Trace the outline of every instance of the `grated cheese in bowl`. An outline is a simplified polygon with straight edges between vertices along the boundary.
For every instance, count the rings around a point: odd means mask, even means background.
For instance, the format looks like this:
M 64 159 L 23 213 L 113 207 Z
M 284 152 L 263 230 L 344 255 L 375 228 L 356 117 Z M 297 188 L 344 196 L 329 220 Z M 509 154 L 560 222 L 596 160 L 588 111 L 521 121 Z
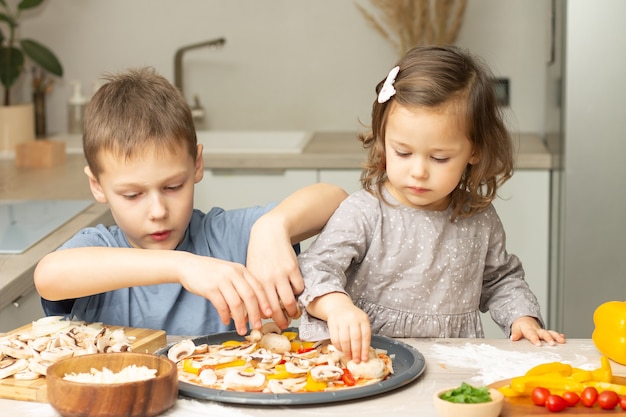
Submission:
M 77 373 L 65 374 L 64 379 L 65 380 L 82 383 L 105 384 L 125 383 L 146 380 L 154 378 L 156 375 L 157 370 L 142 366 L 130 365 L 116 373 L 105 367 L 101 371 L 92 367 L 89 373 Z

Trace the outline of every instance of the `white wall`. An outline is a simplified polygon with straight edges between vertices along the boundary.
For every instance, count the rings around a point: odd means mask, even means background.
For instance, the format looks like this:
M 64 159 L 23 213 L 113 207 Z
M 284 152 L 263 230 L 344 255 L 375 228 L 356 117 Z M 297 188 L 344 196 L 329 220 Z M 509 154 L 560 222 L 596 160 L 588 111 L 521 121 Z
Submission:
M 103 72 L 115 72 L 131 66 L 151 65 L 167 78 L 173 81 L 173 57 L 176 49 L 184 45 L 223 36 L 228 41 L 223 49 L 190 51 L 185 56 L 185 91 L 190 103 L 194 93 L 198 94 L 209 115 L 209 127 L 215 129 L 285 129 L 352 130 L 359 128 L 359 120 L 368 122 L 375 84 L 384 77 L 397 58 L 391 46 L 369 27 L 351 0 L 65 0 L 47 2 L 38 11 L 27 13 L 22 25 L 22 35 L 41 41 L 55 51 L 64 66 L 65 74 L 48 97 L 48 132 L 66 132 L 66 102 L 71 93 L 71 80 L 80 80 L 89 94 L 93 84 Z M 513 117 L 509 126 L 515 130 L 542 133 L 543 116 L 547 1 L 541 0 L 469 0 L 465 20 L 458 43 L 483 56 L 492 66 L 496 75 L 511 78 Z M 28 81 L 23 81 L 23 91 L 28 92 Z M 368 5 L 368 0 L 358 0 L 359 4 Z

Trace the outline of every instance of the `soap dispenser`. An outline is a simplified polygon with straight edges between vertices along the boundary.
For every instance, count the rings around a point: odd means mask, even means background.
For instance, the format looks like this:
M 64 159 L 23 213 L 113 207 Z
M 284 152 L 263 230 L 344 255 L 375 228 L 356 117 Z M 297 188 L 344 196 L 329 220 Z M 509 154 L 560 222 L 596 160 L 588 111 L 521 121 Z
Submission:
M 88 100 L 82 93 L 82 87 L 80 81 L 72 81 L 73 89 L 73 93 L 68 102 L 68 133 L 73 134 L 82 134 L 83 132 L 84 111 Z

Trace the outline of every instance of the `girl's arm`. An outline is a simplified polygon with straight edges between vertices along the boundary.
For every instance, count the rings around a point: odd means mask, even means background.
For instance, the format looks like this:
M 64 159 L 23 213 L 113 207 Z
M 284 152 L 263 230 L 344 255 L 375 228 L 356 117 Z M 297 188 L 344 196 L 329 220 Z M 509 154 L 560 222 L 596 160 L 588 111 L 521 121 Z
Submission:
M 295 295 L 303 291 L 304 285 L 292 244 L 319 233 L 341 202 L 347 197 L 347 193 L 338 186 L 322 183 L 318 183 L 300 189 L 283 200 L 280 204 L 257 220 L 251 231 L 247 261 L 247 267 L 259 281 L 263 287 L 272 309 L 272 318 L 282 328 L 287 327 L 289 322 L 281 310 L 283 306 L 289 317 L 298 317 L 298 309 Z

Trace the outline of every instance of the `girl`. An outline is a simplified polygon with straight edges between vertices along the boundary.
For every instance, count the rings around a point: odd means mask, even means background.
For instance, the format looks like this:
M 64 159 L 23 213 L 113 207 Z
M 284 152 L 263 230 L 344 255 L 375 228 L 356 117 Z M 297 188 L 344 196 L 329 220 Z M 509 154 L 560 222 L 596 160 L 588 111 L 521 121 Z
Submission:
M 526 283 L 520 259 L 506 251 L 504 230 L 492 203 L 498 189 L 512 174 L 513 156 L 511 139 L 504 125 L 491 84 L 492 73 L 471 55 L 455 47 L 426 47 L 411 49 L 377 86 L 377 98 L 372 109 L 372 132 L 359 138 L 370 154 L 361 178 L 363 189 L 353 194 L 341 204 L 315 242 L 298 258 L 306 289 L 298 298 L 306 310 L 299 331 L 306 340 L 329 337 L 334 345 L 356 361 L 366 360 L 372 332 L 392 337 L 484 337 L 479 312 L 489 310 L 493 319 L 512 340 L 527 339 L 540 347 L 542 339 L 549 344 L 565 343 L 564 335 L 544 329 L 538 302 Z

